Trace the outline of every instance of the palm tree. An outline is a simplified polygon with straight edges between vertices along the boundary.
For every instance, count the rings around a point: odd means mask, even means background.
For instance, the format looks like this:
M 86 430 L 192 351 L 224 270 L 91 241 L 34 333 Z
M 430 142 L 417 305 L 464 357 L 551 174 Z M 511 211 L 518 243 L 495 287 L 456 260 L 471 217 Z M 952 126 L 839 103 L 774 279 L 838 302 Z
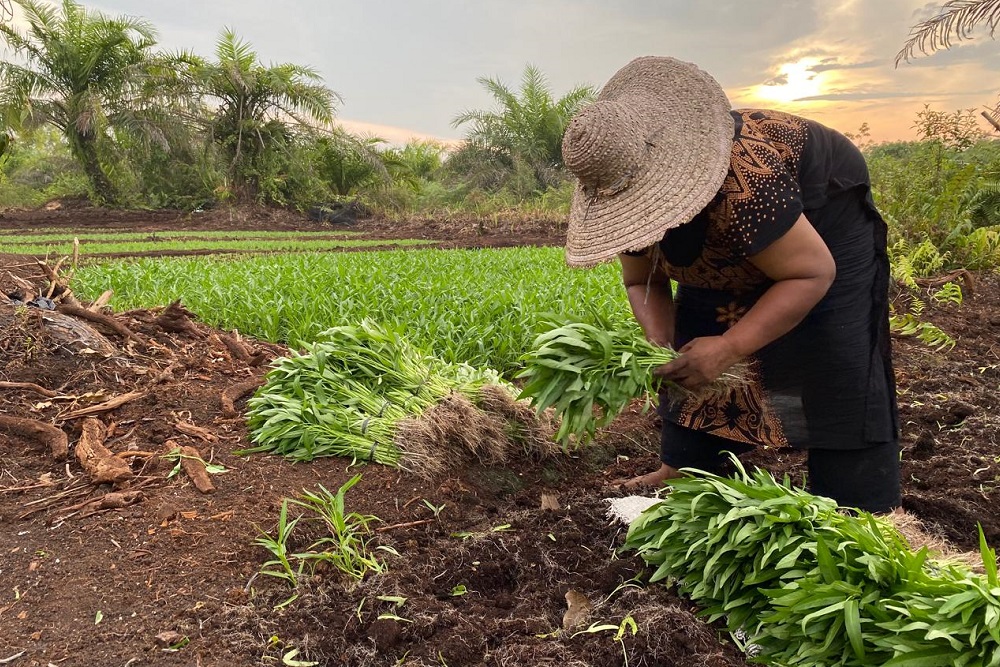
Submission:
M 540 69 L 529 64 L 525 67 L 519 92 L 513 91 L 498 78 L 482 77 L 476 80 L 495 98 L 497 105 L 494 111 L 468 110 L 455 117 L 452 123 L 454 127 L 470 124 L 466 140 L 474 150 L 484 151 L 514 169 L 520 163 L 527 165 L 533 172 L 538 185 L 545 187 L 560 180 L 562 167 L 561 144 L 563 133 L 573 115 L 583 106 L 593 100 L 595 92 L 592 86 L 577 86 L 556 101 Z
M 392 151 L 382 149 L 386 141 L 376 136 L 357 137 L 338 127 L 330 133 L 317 139 L 316 148 L 315 170 L 320 179 L 339 197 L 356 196 L 363 188 L 376 188 L 388 185 L 392 182 L 394 170 L 399 168 L 400 162 Z
M 289 63 L 264 66 L 260 63 L 256 51 L 232 31 L 226 28 L 216 43 L 215 61 L 194 63 L 187 73 L 194 97 L 210 107 L 207 128 L 214 143 L 222 149 L 229 161 L 229 171 L 238 197 L 247 201 L 256 198 L 260 187 L 260 162 L 288 143 L 293 128 L 311 128 L 314 123 L 326 124 L 332 122 L 338 96 L 323 84 L 319 73 L 313 68 Z
M 74 158 L 80 162 L 96 197 L 106 203 L 119 203 L 119 194 L 109 175 L 105 160 L 110 132 L 127 124 L 133 116 L 130 101 L 147 67 L 154 57 L 155 31 L 147 21 L 127 16 L 110 17 L 86 9 L 72 0 L 64 0 L 58 9 L 46 3 L 33 0 L 13 0 L 22 10 L 28 27 L 25 33 L 6 23 L 0 23 L 0 35 L 13 51 L 24 59 L 25 65 L 0 61 L 0 111 L 13 127 L 51 124 L 62 133 Z

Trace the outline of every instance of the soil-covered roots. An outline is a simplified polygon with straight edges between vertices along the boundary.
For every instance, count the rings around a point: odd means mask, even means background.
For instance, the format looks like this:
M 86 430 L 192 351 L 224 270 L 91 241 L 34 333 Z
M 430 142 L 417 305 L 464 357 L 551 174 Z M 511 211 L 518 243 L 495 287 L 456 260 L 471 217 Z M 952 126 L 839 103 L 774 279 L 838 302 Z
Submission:
M 424 477 L 433 477 L 472 459 L 486 466 L 502 464 L 514 457 L 542 460 L 559 450 L 552 439 L 552 427 L 547 421 L 538 419 L 527 404 L 516 401 L 508 390 L 500 386 L 488 385 L 479 390 L 476 404 L 460 393 L 450 394 L 418 416 L 402 420 L 397 427 L 395 442 L 403 454 L 400 466 Z

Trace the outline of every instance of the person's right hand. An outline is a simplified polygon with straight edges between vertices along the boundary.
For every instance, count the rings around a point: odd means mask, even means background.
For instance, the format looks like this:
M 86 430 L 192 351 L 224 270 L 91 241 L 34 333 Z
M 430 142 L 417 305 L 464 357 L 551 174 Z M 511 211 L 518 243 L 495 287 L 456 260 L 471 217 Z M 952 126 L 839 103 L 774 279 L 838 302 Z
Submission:
M 680 356 L 673 361 L 654 369 L 653 374 L 693 391 L 697 390 L 715 381 L 729 368 L 739 361 L 740 357 L 736 350 L 724 336 L 712 336 L 708 337 L 696 338 L 679 349 Z

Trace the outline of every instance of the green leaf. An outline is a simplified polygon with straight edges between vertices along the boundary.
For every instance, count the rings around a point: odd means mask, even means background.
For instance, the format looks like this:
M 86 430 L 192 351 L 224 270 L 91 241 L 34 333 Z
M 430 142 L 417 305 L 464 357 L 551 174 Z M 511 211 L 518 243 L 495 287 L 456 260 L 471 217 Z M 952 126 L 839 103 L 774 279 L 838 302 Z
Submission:
M 384 595 L 379 595 L 376 599 L 383 601 L 394 603 L 396 607 L 399 607 L 406 603 L 407 599 L 408 598 L 400 596 Z
M 844 617 L 845 629 L 855 655 L 859 660 L 864 660 L 865 656 L 865 652 L 861 628 L 858 600 L 853 598 L 846 601 L 844 609 Z
M 816 535 L 816 554 L 818 566 L 824 579 L 828 583 L 832 583 L 840 578 L 829 548 L 821 535 Z
M 955 656 L 954 650 L 947 646 L 917 650 L 899 654 L 884 664 L 883 667 L 948 667 L 953 664 Z
M 1000 581 L 998 581 L 998 570 L 996 554 L 988 545 L 981 524 L 977 524 L 979 537 L 980 551 L 982 557 L 984 569 L 986 573 L 988 581 L 991 587 L 995 587 L 1000 586 Z

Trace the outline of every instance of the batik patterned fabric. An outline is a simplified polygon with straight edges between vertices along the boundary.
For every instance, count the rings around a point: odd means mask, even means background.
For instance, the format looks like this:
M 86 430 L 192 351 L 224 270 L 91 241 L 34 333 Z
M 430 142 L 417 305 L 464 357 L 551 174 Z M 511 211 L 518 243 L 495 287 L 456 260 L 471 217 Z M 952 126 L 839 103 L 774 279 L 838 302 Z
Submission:
M 748 359 L 748 383 L 723 393 L 704 396 L 667 396 L 661 403 L 661 415 L 679 425 L 751 445 L 814 447 L 849 450 L 895 439 L 897 427 L 895 395 L 888 344 L 888 265 L 885 224 L 871 202 L 867 169 L 860 153 L 845 137 L 819 124 L 789 114 L 762 110 L 734 110 L 736 125 L 730 170 L 716 198 L 692 220 L 668 232 L 658 246 L 647 251 L 679 286 L 676 298 L 676 346 L 681 346 L 696 337 L 720 335 L 740 320 L 773 283 L 747 259 L 782 237 L 803 214 L 824 238 L 837 264 L 837 277 L 829 292 L 798 327 Z

